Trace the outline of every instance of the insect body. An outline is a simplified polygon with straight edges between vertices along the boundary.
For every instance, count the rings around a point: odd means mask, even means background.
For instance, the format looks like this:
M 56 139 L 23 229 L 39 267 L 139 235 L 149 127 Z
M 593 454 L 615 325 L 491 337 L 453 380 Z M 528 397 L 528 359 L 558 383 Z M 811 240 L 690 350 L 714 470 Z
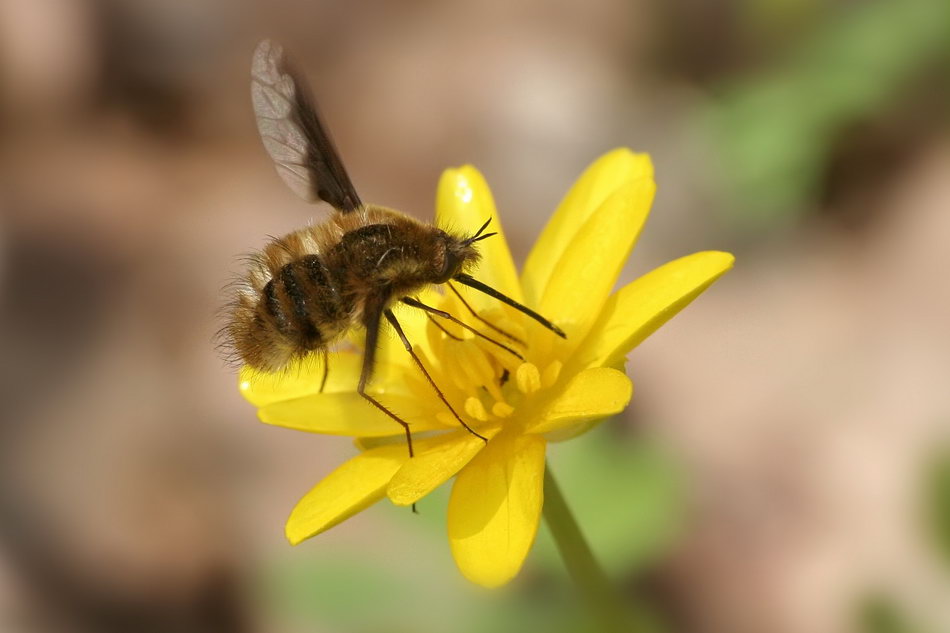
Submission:
M 393 300 L 416 293 L 428 284 L 448 281 L 467 265 L 477 260 L 477 253 L 470 240 L 454 237 L 396 212 L 380 207 L 368 206 L 348 214 L 336 213 L 326 223 L 296 231 L 272 242 L 257 256 L 232 313 L 231 336 L 237 352 L 248 365 L 267 371 L 279 371 L 295 358 L 324 349 L 356 324 L 363 324 Z
M 252 99 L 261 137 L 282 178 L 299 195 L 309 201 L 324 200 L 335 210 L 324 223 L 301 229 L 271 242 L 251 260 L 249 270 L 239 283 L 224 332 L 231 347 L 244 363 L 263 371 L 280 371 L 292 361 L 314 352 L 326 353 L 328 346 L 358 325 L 366 329 L 366 342 L 358 393 L 405 428 L 410 455 L 413 449 L 408 424 L 365 391 L 372 374 L 380 326 L 383 317 L 392 325 L 410 355 L 459 423 L 479 437 L 455 412 L 420 361 L 390 307 L 396 300 L 427 312 L 430 316 L 450 320 L 514 354 L 518 352 L 448 315 L 411 297 L 430 284 L 444 284 L 453 280 L 492 296 L 531 317 L 562 337 L 564 332 L 538 314 L 468 275 L 478 260 L 476 243 L 495 234 L 485 232 L 488 222 L 469 235 L 454 235 L 388 208 L 362 203 L 315 111 L 303 82 L 289 69 L 280 47 L 266 40 L 256 48 L 252 65 Z

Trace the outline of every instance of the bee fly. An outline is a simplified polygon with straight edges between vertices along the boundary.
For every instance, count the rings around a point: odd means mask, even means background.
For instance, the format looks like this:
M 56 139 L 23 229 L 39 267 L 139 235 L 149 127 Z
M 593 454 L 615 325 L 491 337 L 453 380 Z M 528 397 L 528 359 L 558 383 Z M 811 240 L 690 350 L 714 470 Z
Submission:
M 323 200 L 335 209 L 325 222 L 303 228 L 271 241 L 261 252 L 251 257 L 249 271 L 237 282 L 235 299 L 228 309 L 228 321 L 222 333 L 236 357 L 251 367 L 268 372 L 282 370 L 292 361 L 314 352 L 324 354 L 324 370 L 320 390 L 326 385 L 328 346 L 358 325 L 366 329 L 365 348 L 357 390 L 361 396 L 404 428 L 411 457 L 412 441 L 408 423 L 366 391 L 372 372 L 382 318 L 392 325 L 402 344 L 455 419 L 472 434 L 486 440 L 463 421 L 449 403 L 417 355 L 390 307 L 397 301 L 423 311 L 438 325 L 436 318 L 448 320 L 520 357 L 518 352 L 443 311 L 424 304 L 411 296 L 430 284 L 449 284 L 454 280 L 510 305 L 563 338 L 566 334 L 542 316 L 467 274 L 479 259 L 476 243 L 495 234 L 485 232 L 491 219 L 469 235 L 452 234 L 391 209 L 362 203 L 316 111 L 304 81 L 289 68 L 280 45 L 265 40 L 259 44 L 252 59 L 252 99 L 259 132 L 280 176 L 296 194 L 309 201 Z

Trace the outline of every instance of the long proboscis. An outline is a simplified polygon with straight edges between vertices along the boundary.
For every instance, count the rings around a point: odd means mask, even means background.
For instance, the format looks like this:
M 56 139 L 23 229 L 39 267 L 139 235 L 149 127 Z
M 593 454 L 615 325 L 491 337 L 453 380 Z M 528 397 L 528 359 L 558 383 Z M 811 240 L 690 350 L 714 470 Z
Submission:
M 567 337 L 563 330 L 533 310 L 498 291 L 490 286 L 479 281 L 464 273 L 459 273 L 453 278 L 458 282 L 479 291 L 500 301 L 521 312 L 539 323 L 559 336 L 566 339 Z

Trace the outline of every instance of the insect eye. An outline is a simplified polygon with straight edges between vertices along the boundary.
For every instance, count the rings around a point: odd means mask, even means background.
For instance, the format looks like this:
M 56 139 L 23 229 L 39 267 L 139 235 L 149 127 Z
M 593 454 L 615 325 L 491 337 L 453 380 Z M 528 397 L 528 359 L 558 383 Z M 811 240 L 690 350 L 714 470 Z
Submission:
M 443 270 L 441 271 L 439 284 L 449 280 L 457 273 L 460 266 L 460 261 L 458 256 L 452 249 L 446 249 L 443 265 Z
M 442 261 L 442 269 L 438 275 L 439 279 L 438 283 L 444 283 L 456 275 L 461 269 L 465 252 L 458 241 L 442 231 L 444 254 Z

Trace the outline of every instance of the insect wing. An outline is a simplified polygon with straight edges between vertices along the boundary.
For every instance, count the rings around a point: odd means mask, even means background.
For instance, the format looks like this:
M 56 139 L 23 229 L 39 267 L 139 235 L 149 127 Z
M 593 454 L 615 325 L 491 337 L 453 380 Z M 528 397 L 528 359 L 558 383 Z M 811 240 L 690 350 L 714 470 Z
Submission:
M 305 83 L 290 69 L 278 44 L 265 40 L 260 43 L 254 53 L 252 64 L 252 101 L 258 127 L 264 146 L 273 160 L 280 176 L 297 195 L 308 201 L 323 200 L 342 212 L 349 212 L 360 208 L 362 204 L 329 137 L 319 119 Z

